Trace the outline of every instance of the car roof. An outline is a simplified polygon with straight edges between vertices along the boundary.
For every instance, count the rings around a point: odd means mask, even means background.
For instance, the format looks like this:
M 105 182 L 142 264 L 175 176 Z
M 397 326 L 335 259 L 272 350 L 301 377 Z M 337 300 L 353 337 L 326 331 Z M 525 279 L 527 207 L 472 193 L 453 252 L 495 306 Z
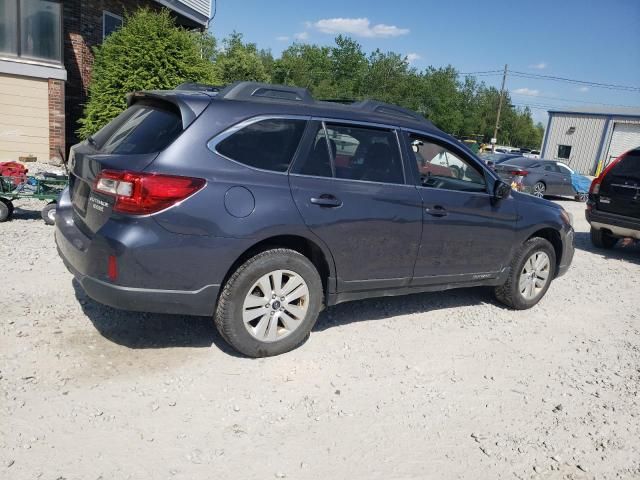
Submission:
M 423 116 L 411 110 L 395 105 L 368 99 L 356 102 L 315 100 L 307 89 L 303 88 L 244 81 L 234 83 L 223 88 L 213 86 L 208 90 L 200 84 L 193 87 L 189 84 L 183 84 L 173 90 L 138 92 L 137 95 L 149 94 L 155 97 L 171 98 L 173 102 L 193 103 L 195 99 L 205 99 L 209 102 L 220 105 L 224 102 L 242 103 L 257 114 L 286 114 L 322 117 L 369 123 L 374 123 L 446 135 Z

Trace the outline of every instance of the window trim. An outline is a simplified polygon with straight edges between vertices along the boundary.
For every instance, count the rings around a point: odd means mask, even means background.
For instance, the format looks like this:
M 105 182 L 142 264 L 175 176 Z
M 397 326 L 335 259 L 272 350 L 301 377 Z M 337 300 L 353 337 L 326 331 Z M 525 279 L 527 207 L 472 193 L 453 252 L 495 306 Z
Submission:
M 125 23 L 124 22 L 123 16 L 118 15 L 111 12 L 107 10 L 103 10 L 102 23 L 102 39 L 103 43 L 106 38 L 107 37 L 105 28 L 106 26 L 105 18 L 108 16 L 120 20 L 121 26 Z
M 251 117 L 241 121 L 227 128 L 210 138 L 206 144 L 207 148 L 213 153 L 225 159 L 243 167 L 262 172 L 273 174 L 288 175 L 295 162 L 304 139 L 311 117 L 304 115 L 291 115 L 281 114 L 266 115 L 262 114 L 257 116 Z M 230 136 L 242 129 L 255 123 L 266 120 L 273 120 L 275 119 L 303 120 L 307 122 L 301 138 L 289 164 L 288 170 L 282 171 L 270 170 L 252 166 L 231 158 L 221 153 L 217 149 L 217 145 Z
M 43 64 L 49 66 L 57 66 L 64 65 L 64 8 L 62 0 L 45 0 L 51 3 L 55 3 L 59 5 L 60 9 L 59 22 L 59 29 L 60 35 L 59 39 L 60 59 L 50 59 L 26 55 L 22 55 L 22 33 L 21 0 L 13 0 L 16 5 L 16 18 L 17 22 L 16 35 L 16 53 L 6 52 L 2 52 L 0 56 L 8 59 L 25 62 Z
M 411 147 L 408 143 L 408 137 L 412 134 L 421 136 L 428 139 L 433 143 L 440 145 L 446 148 L 461 157 L 462 161 L 467 160 L 473 164 L 475 164 L 482 173 L 485 181 L 485 192 L 479 192 L 436 188 L 422 185 L 416 163 L 415 161 L 411 161 L 412 169 L 414 176 L 414 185 L 419 188 L 423 188 L 438 191 L 445 190 L 448 192 L 454 192 L 466 194 L 485 195 L 492 197 L 493 195 L 490 190 L 490 183 L 495 184 L 500 178 L 493 172 L 484 166 L 481 161 L 470 155 L 452 142 L 446 139 L 423 131 L 412 129 L 402 129 L 405 146 L 405 150 L 409 153 Z

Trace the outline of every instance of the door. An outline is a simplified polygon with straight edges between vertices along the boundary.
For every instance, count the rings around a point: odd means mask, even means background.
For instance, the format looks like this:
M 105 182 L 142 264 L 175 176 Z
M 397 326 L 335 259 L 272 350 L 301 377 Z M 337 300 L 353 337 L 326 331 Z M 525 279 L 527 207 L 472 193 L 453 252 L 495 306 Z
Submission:
M 315 121 L 309 125 L 302 147 L 289 177 L 293 198 L 306 224 L 330 249 L 336 264 L 338 292 L 398 287 L 409 284 L 419 246 L 422 224 L 421 200 L 415 186 L 406 183 L 396 130 L 361 125 Z
M 560 169 L 555 162 L 542 162 L 543 176 L 543 180 L 547 186 L 545 194 L 550 195 L 566 195 L 566 185 L 570 185 L 570 177 L 565 179 L 565 176 L 561 173 Z
M 577 193 L 574 187 L 573 188 L 572 177 L 573 171 L 567 166 L 560 162 L 557 162 L 556 165 L 559 171 L 561 179 L 561 195 L 573 196 Z
M 605 166 L 609 164 L 623 153 L 636 148 L 640 146 L 640 124 L 624 123 L 615 123 L 614 128 L 607 155 L 605 158 Z
M 493 177 L 481 166 L 480 162 L 455 145 L 426 135 L 405 132 L 406 149 L 415 159 L 416 173 L 419 179 L 418 189 L 423 201 L 423 229 L 421 245 L 415 267 L 413 285 L 422 285 L 447 282 L 462 282 L 495 277 L 509 261 L 515 233 L 516 216 L 515 201 L 510 196 L 496 203 L 488 192 L 486 176 L 493 184 Z

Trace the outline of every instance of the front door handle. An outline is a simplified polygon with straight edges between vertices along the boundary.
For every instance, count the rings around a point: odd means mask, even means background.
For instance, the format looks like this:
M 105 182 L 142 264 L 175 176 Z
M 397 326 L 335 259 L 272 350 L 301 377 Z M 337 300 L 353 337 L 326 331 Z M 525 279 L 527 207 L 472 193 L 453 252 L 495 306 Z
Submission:
M 321 207 L 332 208 L 336 208 L 342 206 L 342 201 L 330 194 L 323 194 L 318 197 L 311 197 L 310 202 Z
M 443 217 L 447 215 L 448 214 L 445 208 L 439 205 L 434 205 L 436 206 L 425 208 L 425 212 L 432 216 L 437 217 Z

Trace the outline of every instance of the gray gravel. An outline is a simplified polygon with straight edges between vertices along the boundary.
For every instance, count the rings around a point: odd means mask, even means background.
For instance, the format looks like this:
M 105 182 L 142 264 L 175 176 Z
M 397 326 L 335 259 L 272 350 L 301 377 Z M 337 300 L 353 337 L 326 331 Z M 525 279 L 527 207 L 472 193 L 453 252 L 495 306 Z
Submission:
M 209 319 L 121 312 L 94 303 L 76 288 L 55 251 L 51 229 L 38 218 L 42 202 L 20 203 L 14 220 L 0 225 L 0 267 L 4 300 L 0 316 L 0 479 L 87 479 L 156 478 L 289 479 L 532 478 L 640 478 L 640 320 L 640 248 L 634 247 L 605 252 L 592 249 L 581 203 L 561 201 L 575 216 L 578 248 L 571 272 L 554 282 L 544 301 L 528 312 L 510 311 L 495 303 L 489 289 L 471 289 L 349 303 L 324 311 L 310 339 L 301 348 L 280 357 L 256 360 L 240 358 L 225 346 Z

